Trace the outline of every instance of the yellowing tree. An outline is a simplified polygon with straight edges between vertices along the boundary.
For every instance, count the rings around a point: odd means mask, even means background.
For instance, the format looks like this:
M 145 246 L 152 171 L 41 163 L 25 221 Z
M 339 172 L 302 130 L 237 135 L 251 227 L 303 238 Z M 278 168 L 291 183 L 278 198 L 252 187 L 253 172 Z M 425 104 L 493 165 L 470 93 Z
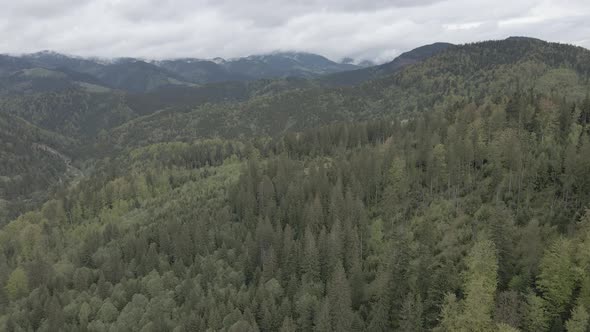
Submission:
M 538 279 L 538 287 L 542 290 L 544 298 L 548 301 L 549 307 L 549 314 L 554 317 L 560 315 L 572 298 L 577 279 L 577 274 L 573 254 L 574 247 L 571 240 L 564 238 L 559 238 L 545 253 L 540 264 L 541 272 Z
M 578 305 L 573 309 L 571 317 L 566 323 L 566 330 L 569 332 L 586 332 L 588 327 L 589 315 L 587 311 L 583 305 Z
M 466 260 L 468 269 L 465 275 L 465 280 L 464 287 L 465 297 L 462 301 L 458 302 L 454 294 L 448 294 L 445 299 L 445 303 L 442 310 L 442 320 L 440 328 L 444 331 L 472 331 L 476 332 L 493 331 L 497 329 L 492 320 L 492 313 L 494 308 L 497 283 L 497 278 L 498 264 L 495 245 L 491 240 L 482 240 L 477 242 L 471 250 Z
M 485 331 L 492 330 L 492 314 L 494 307 L 497 282 L 498 263 L 496 255 L 496 249 L 494 243 L 489 240 L 484 240 L 476 243 L 467 258 L 467 262 L 468 270 L 466 274 L 464 290 L 465 291 L 464 310 L 461 320 L 465 327 L 473 331 Z
M 20 266 L 11 273 L 7 282 L 6 286 L 6 290 L 10 299 L 14 300 L 23 296 L 28 292 L 28 282 L 27 277 L 24 270 Z

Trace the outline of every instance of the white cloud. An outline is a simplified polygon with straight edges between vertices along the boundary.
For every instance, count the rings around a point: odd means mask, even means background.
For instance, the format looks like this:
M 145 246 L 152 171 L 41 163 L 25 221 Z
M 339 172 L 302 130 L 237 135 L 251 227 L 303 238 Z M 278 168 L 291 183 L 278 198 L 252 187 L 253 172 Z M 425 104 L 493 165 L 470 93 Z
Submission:
M 484 23 L 482 22 L 468 22 L 470 23 L 450 24 L 443 24 L 443 27 L 448 30 L 467 30 L 476 28 L 482 25 Z
M 6 2 L 0 12 L 0 53 L 32 52 L 45 49 L 74 54 L 104 56 L 136 56 L 150 58 L 177 57 L 234 57 L 277 50 L 298 50 L 319 53 L 334 59 L 350 56 L 359 59 L 388 60 L 402 52 L 429 43 L 440 41 L 459 43 L 504 38 L 513 35 L 525 35 L 553 41 L 567 42 L 589 47 L 590 24 L 590 2 L 583 0 L 480 0 L 426 0 L 422 1 L 400 0 L 252 0 L 248 1 L 234 0 L 21 0 Z

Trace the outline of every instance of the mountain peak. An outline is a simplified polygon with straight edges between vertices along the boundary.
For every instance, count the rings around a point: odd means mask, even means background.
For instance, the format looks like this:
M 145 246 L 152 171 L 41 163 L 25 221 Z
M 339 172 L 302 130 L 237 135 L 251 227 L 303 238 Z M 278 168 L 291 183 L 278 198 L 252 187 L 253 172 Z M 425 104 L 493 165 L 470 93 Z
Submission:
M 79 56 L 66 54 L 58 52 L 51 50 L 42 50 L 40 51 L 23 55 L 23 57 L 27 58 L 36 59 L 46 58 L 59 59 L 81 59 L 83 58 Z
M 404 67 L 424 60 L 454 45 L 449 43 L 441 42 L 437 42 L 432 44 L 424 45 L 403 53 L 391 61 L 386 63 L 375 66 L 372 62 L 360 62 L 357 66 L 362 68 L 357 70 L 341 72 L 326 76 L 322 79 L 325 84 L 336 86 L 342 86 L 359 84 L 366 81 L 392 74 L 400 70 Z
M 505 39 L 508 40 L 513 40 L 520 41 L 518 40 L 525 41 L 530 41 L 543 42 L 543 40 L 537 38 L 525 36 L 511 36 Z
M 227 62 L 224 58 L 218 57 L 216 57 L 210 60 L 211 61 L 219 65 L 222 64 L 226 63 Z

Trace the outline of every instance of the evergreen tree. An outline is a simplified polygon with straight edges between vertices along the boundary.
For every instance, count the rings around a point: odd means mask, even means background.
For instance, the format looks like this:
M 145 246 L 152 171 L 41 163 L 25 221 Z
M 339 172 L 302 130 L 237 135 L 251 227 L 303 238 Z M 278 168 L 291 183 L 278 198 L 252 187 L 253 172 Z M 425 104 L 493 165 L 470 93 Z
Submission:
M 407 296 L 402 307 L 402 311 L 400 314 L 400 321 L 399 326 L 400 330 L 407 331 L 414 331 L 418 332 L 423 331 L 423 320 L 422 316 L 423 312 L 421 297 L 410 292 Z
M 333 331 L 331 318 L 330 311 L 330 305 L 329 301 L 326 297 L 322 302 L 320 306 L 318 314 L 315 319 L 314 327 L 314 331 L 322 332 L 327 331 Z
M 567 332 L 583 332 L 587 331 L 589 324 L 588 326 L 590 316 L 584 306 L 578 304 L 573 310 L 570 319 L 566 323 L 566 328 Z
M 546 305 L 545 301 L 540 297 L 534 294 L 527 294 L 526 299 L 524 314 L 524 322 L 523 326 L 526 331 L 543 331 L 547 330 L 549 322 L 549 316 L 547 312 Z
M 303 242 L 303 254 L 301 258 L 301 266 L 303 277 L 313 281 L 319 280 L 320 274 L 320 269 L 319 252 L 317 247 L 315 238 L 310 228 L 308 226 L 305 231 Z
M 340 261 L 333 272 L 330 280 L 327 286 L 327 294 L 329 303 L 332 326 L 336 331 L 348 331 L 351 329 L 352 321 L 352 307 L 350 285 L 348 281 L 341 261 Z
M 543 292 L 543 296 L 547 300 L 549 313 L 553 318 L 564 312 L 566 306 L 572 298 L 577 279 L 572 251 L 573 247 L 570 240 L 563 238 L 559 238 L 546 250 L 540 265 L 541 271 L 539 275 L 538 282 L 539 287 Z

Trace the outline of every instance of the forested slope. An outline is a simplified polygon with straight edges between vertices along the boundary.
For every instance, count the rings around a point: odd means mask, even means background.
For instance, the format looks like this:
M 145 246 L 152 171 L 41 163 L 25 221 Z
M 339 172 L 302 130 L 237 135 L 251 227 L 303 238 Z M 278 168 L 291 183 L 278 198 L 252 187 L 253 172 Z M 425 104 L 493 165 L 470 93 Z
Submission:
M 571 102 L 583 99 L 589 90 L 590 51 L 582 48 L 530 39 L 508 39 L 501 41 L 490 41 L 449 48 L 420 63 L 408 66 L 403 70 L 387 77 L 367 82 L 355 87 L 331 88 L 303 86 L 260 96 L 255 95 L 243 102 L 199 106 L 188 112 L 186 106 L 179 111 L 173 107 L 167 112 L 135 120 L 113 130 L 104 144 L 115 146 L 133 145 L 147 141 L 218 136 L 222 137 L 254 134 L 276 136 L 290 130 L 299 130 L 335 122 L 390 118 L 394 116 L 410 117 L 417 113 L 430 111 L 435 108 L 453 108 L 457 104 L 472 102 L 482 103 L 488 100 L 505 103 L 516 93 L 525 93 L 532 91 L 560 95 Z
M 418 63 L 427 59 L 432 56 L 437 54 L 454 45 L 441 42 L 422 46 L 407 52 L 404 52 L 393 60 L 384 64 L 355 70 L 345 71 L 324 76 L 318 79 L 323 85 L 332 86 L 348 86 L 357 85 L 367 81 L 385 77 L 398 72 L 406 66 Z
M 87 177 L 57 193 L 39 209 L 20 216 L 0 230 L 0 329 L 54 331 L 427 331 L 587 331 L 590 306 L 590 102 L 587 94 L 589 50 L 525 39 L 458 46 L 382 80 L 347 89 L 309 89 L 285 90 L 239 102 L 209 103 L 190 109 L 176 107 L 132 119 L 108 131 L 96 144 L 109 157 L 95 159 Z
M 0 112 L 0 224 L 4 225 L 4 223 L 14 218 L 24 211 L 37 207 L 48 198 L 47 194 L 62 184 L 67 183 L 71 178 L 73 174 L 68 174 L 67 167 L 61 159 L 44 150 L 40 146 L 50 146 L 57 150 L 66 151 L 73 149 L 75 145 L 74 141 L 39 128 L 19 118 Z
M 109 143 L 112 129 L 153 113 L 172 109 L 181 112 L 203 105 L 227 104 L 247 100 L 252 97 L 276 94 L 286 90 L 314 86 L 313 82 L 305 80 L 288 78 L 277 80 L 262 80 L 251 82 L 226 82 L 190 88 L 180 88 L 162 89 L 149 93 L 134 94 L 117 91 L 107 91 L 91 92 L 77 87 L 70 87 L 65 90 L 39 93 L 7 95 L 0 97 L 0 115 L 3 128 L 0 152 L 4 157 L 0 174 L 3 178 L 2 186 L 11 186 L 29 194 L 23 196 L 15 189 L 0 191 L 0 200 L 13 202 L 8 212 L 0 214 L 0 224 L 4 224 L 15 215 L 36 207 L 46 199 L 57 183 L 68 184 L 63 181 L 71 177 L 60 161 L 38 164 L 34 160 L 52 158 L 51 154 L 32 148 L 36 143 L 46 146 L 68 156 L 74 166 L 80 168 L 92 167 L 95 160 L 110 156 L 117 147 Z M 144 146 L 152 139 L 137 143 Z M 30 194 L 34 192 L 37 198 L 32 200 Z M 128 147 L 136 143 L 125 142 Z

